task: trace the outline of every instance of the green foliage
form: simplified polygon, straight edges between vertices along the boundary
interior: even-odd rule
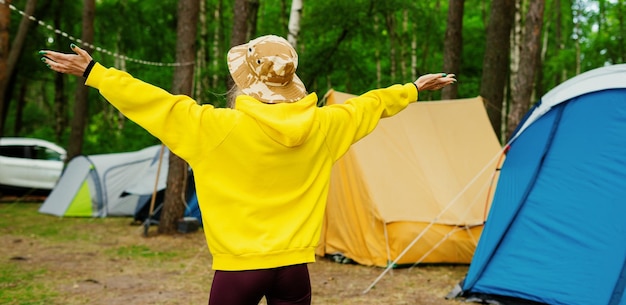
[[[483,43],[478,43],[486,40],[486,26],[482,17],[482,8],[479,4],[479,0],[466,0],[464,12],[463,29],[462,33],[464,42],[461,59],[462,61],[457,84],[459,97],[474,97],[479,95],[482,70],[482,65],[485,48]]]
[[[112,66],[125,69],[141,79],[168,90],[171,86],[173,68],[169,66],[159,66],[140,64],[133,60],[140,60],[155,63],[171,64],[175,62],[176,28],[177,1],[171,0],[159,1],[159,5],[149,1],[131,0],[120,1],[114,0],[103,0],[98,3],[96,15],[94,22],[96,30],[93,44],[120,55],[116,57],[106,53],[94,52],[92,55],[105,66]],[[131,59],[123,61],[121,55]]]
[[[104,101],[97,101],[105,108],[110,108],[92,116],[88,126],[86,128],[84,147],[84,153],[85,155],[139,150],[148,146],[155,145],[160,143],[157,139],[150,135],[142,128],[133,122],[119,115],[120,114]]]
[[[625,60],[626,47],[625,43],[626,37],[626,26],[624,16],[626,13],[626,7],[623,3],[603,0],[603,5],[597,12],[587,7],[581,7],[583,18],[593,22],[582,22],[580,26],[583,33],[583,38],[582,52],[584,55],[589,54],[589,56],[585,56],[583,61],[584,69],[587,70],[597,67],[607,65],[623,63]]]
[[[297,49],[300,55],[298,73],[310,92],[317,92],[321,98],[330,88],[356,94],[381,86],[412,81],[412,76],[442,70],[443,46],[447,21],[448,1],[366,0],[336,0],[332,1],[304,1]],[[547,91],[576,74],[580,57],[580,73],[604,65],[624,62],[625,50],[624,16],[626,9],[624,1],[594,0],[565,1],[547,0],[545,5],[543,37],[545,47],[539,89]],[[177,14],[177,0],[165,0],[157,2],[136,0],[97,0],[96,5],[94,44],[108,52],[94,50],[91,55],[104,65],[124,69],[139,78],[167,90],[171,87],[174,67],[147,65],[134,60],[171,64],[175,61]],[[46,48],[69,51],[68,45],[75,40],[33,23],[18,63],[19,71],[14,83],[5,134],[39,137],[67,146],[75,89],[82,80],[66,76],[62,92],[55,92],[55,76],[39,60],[38,50]],[[93,89],[90,93],[89,115],[85,139],[84,154],[134,150],[159,142],[132,122],[123,119]],[[202,101],[221,107],[225,106],[224,94],[228,89],[228,71],[225,60],[233,24],[233,1],[205,0],[207,21],[205,41],[207,65],[195,77],[217,77],[217,82],[203,86]],[[482,0],[465,0],[462,60],[457,84],[460,98],[477,96],[479,92],[490,2]],[[82,2],[66,0],[38,2],[36,18],[76,38],[80,37],[82,18]],[[274,34],[286,36],[291,2],[283,0],[260,0],[255,35]],[[19,90],[23,85],[25,89],[22,130],[15,130]],[[54,117],[54,95],[59,93],[66,104],[61,118]],[[11,38],[15,34],[22,15],[11,12]],[[19,10],[24,8],[27,0],[16,0],[12,2]],[[61,133],[57,134],[54,127],[58,121],[66,122]],[[438,98],[436,94],[423,94],[421,98]],[[410,62],[416,58],[414,71]],[[218,45],[217,53],[213,48],[216,41]],[[217,29],[217,42],[213,37]],[[220,18],[214,18],[217,10]],[[412,48],[414,38],[417,45]]]

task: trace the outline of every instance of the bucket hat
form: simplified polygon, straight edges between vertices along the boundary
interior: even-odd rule
[[[233,47],[229,51],[227,57],[228,68],[235,83],[243,93],[266,103],[288,103],[297,101],[306,96],[306,89],[303,83],[296,74],[298,63],[298,56],[295,50],[287,40],[275,35],[265,35],[252,40],[245,44]]]

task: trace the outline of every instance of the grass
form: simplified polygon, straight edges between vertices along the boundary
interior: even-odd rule
[[[3,217],[0,217],[0,232],[10,234],[33,236],[44,238],[51,241],[62,242],[75,240],[88,239],[92,236],[88,230],[89,226],[105,224],[107,222],[111,222],[110,219],[90,218],[65,218],[53,217],[38,213],[40,203],[27,202],[29,203],[16,203],[2,204],[0,208]]]
[[[35,304],[58,305],[160,304],[170,305],[206,304],[212,279],[211,260],[202,231],[166,236],[151,234],[145,238],[142,226],[131,226],[131,218],[62,218],[38,213],[40,202],[23,203],[0,203],[0,304],[19,305]],[[367,295],[362,292],[382,272],[383,268],[340,264],[319,257],[317,262],[309,265],[313,295],[313,304],[334,304],[339,305],[364,304],[409,304],[422,305],[463,304],[459,301],[444,300],[444,297],[468,270],[466,265],[422,266],[392,270]]]
[[[107,251],[107,253],[117,257],[123,257],[129,259],[152,259],[162,261],[178,257],[181,253],[174,251],[155,251],[146,246],[129,245],[131,246],[124,246],[114,249],[111,251]]]
[[[46,276],[47,270],[43,269],[26,270],[17,266],[9,264],[2,264],[0,268],[0,304],[17,304],[21,305],[40,304],[47,304],[56,294],[36,279]]]
[[[3,238],[1,248],[15,246],[27,244],[26,248],[34,248],[37,253],[39,249],[52,248],[59,248],[65,245],[72,245],[84,249],[92,248],[94,243],[106,243],[108,234],[102,234],[99,228],[105,226],[117,227],[122,226],[126,227],[129,220],[124,218],[60,218],[38,213],[40,202],[0,203],[0,234]],[[58,275],[49,276],[54,272],[44,264],[31,264],[31,255],[2,255],[2,264],[0,264],[0,304],[55,304],[54,298],[59,295],[58,291],[54,286],[54,281],[48,281]],[[118,247],[106,247],[99,255],[105,255],[104,259],[110,261],[133,260],[142,258],[158,260],[176,257],[177,252],[159,251],[153,251],[146,245],[123,245]],[[0,254],[4,254],[5,250],[0,250]]]

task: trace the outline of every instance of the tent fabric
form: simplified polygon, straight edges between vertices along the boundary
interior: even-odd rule
[[[624,63],[619,65],[614,65],[588,71],[573,78],[568,80],[551,90],[542,97],[541,100],[533,110],[529,112],[524,121],[520,123],[517,131],[515,137],[536,120],[551,109],[555,105],[585,94],[609,89],[622,88],[625,86],[623,76],[626,66]]]
[[[626,64],[597,69],[577,76],[557,87],[542,98],[540,106],[534,108],[514,137],[501,170],[489,215],[467,275],[462,285],[463,296],[481,295],[482,300],[500,296],[549,304],[626,304],[624,293],[626,246],[621,237],[626,230],[626,198]]]
[[[184,212],[184,216],[187,217],[193,217],[197,219],[200,226],[203,226],[203,224],[197,196],[198,195],[194,192],[193,192],[188,200],[188,204]]]
[[[135,212],[140,200],[146,200],[146,195],[151,195],[154,191],[158,173],[157,191],[165,189],[168,167],[168,150],[160,145],[155,145],[139,151],[85,156],[77,156],[69,162],[57,184],[40,208],[38,212],[59,216],[94,217],[121,216],[132,216]],[[161,149],[164,149],[163,154],[161,161]]]
[[[482,99],[478,98],[460,100],[414,103],[395,117],[383,119],[372,133],[355,144],[333,167],[324,224],[320,245],[317,250],[318,255],[331,255],[339,253],[361,264],[384,267],[395,260],[420,234],[420,239],[396,264],[433,263],[469,263],[481,231],[488,207],[488,187],[495,164],[494,160],[501,148],[487,117]],[[330,90],[326,98],[328,104],[341,103],[353,95]]]
[[[156,222],[160,221],[161,212],[165,194],[165,189],[157,191],[155,199],[155,205],[152,209],[152,214],[150,213],[152,202],[152,194],[142,195],[136,208],[134,216],[134,220],[143,222],[149,219],[150,222]],[[184,195],[184,201],[186,201],[186,207],[183,216],[196,218],[200,226],[202,226],[202,219],[196,192],[195,189],[195,179],[192,170],[189,170],[186,178],[187,182],[186,191]]]

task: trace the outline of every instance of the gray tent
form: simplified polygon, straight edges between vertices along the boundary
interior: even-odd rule
[[[69,162],[57,184],[40,208],[38,212],[60,216],[89,217],[124,216],[133,216],[139,204],[143,204],[155,190],[163,190],[166,186],[169,150],[164,146],[157,145],[133,152],[105,154],[75,157]]]

